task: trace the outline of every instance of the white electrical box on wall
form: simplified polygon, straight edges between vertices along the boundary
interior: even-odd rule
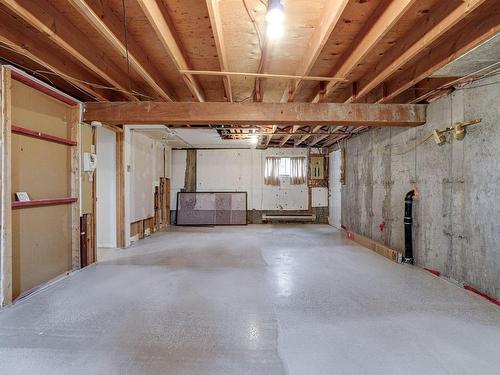
[[[83,170],[86,172],[94,172],[97,166],[97,158],[96,154],[92,153],[84,153],[83,156]]]

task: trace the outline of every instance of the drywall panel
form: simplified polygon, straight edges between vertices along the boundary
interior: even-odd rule
[[[13,263],[13,297],[71,269],[72,244],[71,205],[63,205],[13,210],[12,217]],[[69,197],[71,193],[70,176],[71,162],[71,151],[70,147],[29,137],[12,134],[12,192],[27,192],[31,199],[39,199]],[[12,90],[12,121],[14,125],[70,139],[70,129],[69,122],[72,117],[72,108],[17,81],[13,81]]]
[[[83,171],[83,166],[81,169],[81,214],[93,214],[93,191],[92,182],[87,172]],[[93,137],[93,129],[90,125],[82,124],[81,127],[81,145],[82,161],[83,159],[83,153],[92,153]]]
[[[328,188],[320,187],[316,187],[312,188],[312,207],[328,207]]]
[[[130,222],[146,219],[154,215],[154,186],[156,170],[155,165],[156,156],[154,140],[142,134],[132,131],[131,134],[131,141],[130,188]]]
[[[96,220],[97,228],[97,247],[116,247],[116,134],[112,131],[102,127],[97,129],[97,156],[98,164],[96,172],[97,206],[97,216]]]
[[[24,292],[40,284],[48,281],[70,270],[71,266],[71,205],[62,205],[61,206],[41,207],[13,210],[12,215],[12,223],[13,231],[12,235],[13,255],[13,297],[15,298]]]

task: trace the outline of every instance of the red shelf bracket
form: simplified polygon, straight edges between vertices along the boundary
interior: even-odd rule
[[[69,139],[67,139],[32,130],[17,126],[12,125],[12,133],[23,135],[30,137],[44,140],[52,142],[69,146],[76,146],[77,144],[76,142]]]

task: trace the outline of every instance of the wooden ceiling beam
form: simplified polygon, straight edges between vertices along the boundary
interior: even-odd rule
[[[174,31],[168,24],[163,14],[161,9],[156,0],[137,0],[143,12],[146,16],[150,24],[156,32],[157,36],[178,70],[189,70],[191,69],[184,52],[174,36]],[[196,77],[190,74],[184,74],[180,73],[193,96],[198,102],[205,102],[205,95],[203,90]]]
[[[222,22],[219,9],[218,0],[206,0],[207,7],[210,19],[211,25],[216,47],[221,71],[229,71],[229,65],[227,59],[227,55],[225,43],[222,28]],[[228,101],[233,102],[233,96],[232,91],[231,80],[229,76],[223,76],[223,82],[225,90],[225,94]]]
[[[157,83],[162,81],[161,75],[143,59],[139,60],[140,49],[133,47],[128,50],[122,41],[110,28],[104,21],[104,19],[110,22],[117,22],[111,10],[106,9],[106,14],[101,18],[85,0],[68,0],[68,3],[71,5],[94,27],[122,57],[126,58],[127,56],[131,66],[155,92],[162,99],[168,101],[174,101],[175,97],[171,91],[166,86],[162,87]],[[129,46],[136,44],[129,40]],[[132,53],[132,50],[139,54]]]
[[[88,72],[82,67],[67,59],[61,59],[60,54],[56,53],[45,41],[34,37],[19,29],[19,24],[5,14],[0,19],[0,42],[10,50],[29,59],[34,62],[59,76],[81,91],[98,101],[108,101],[108,98],[83,81],[88,79]]]
[[[159,123],[170,124],[182,124],[259,125],[292,125],[339,126],[347,123],[353,126],[416,126],[426,123],[426,105],[390,104],[381,104],[309,103],[239,103],[217,102],[206,103],[130,102],[114,102],[112,103],[86,103],[84,117],[86,121],[96,120],[107,123],[120,124],[132,123],[137,124]]]
[[[49,3],[44,0],[0,0],[0,4],[2,4],[6,7],[14,14],[42,34],[88,69],[90,71],[131,100],[139,100],[129,90],[126,79],[120,75],[120,70],[107,57],[100,54],[96,54],[90,47],[89,43],[79,37],[81,33],[75,26],[68,21]]]
[[[500,7],[495,6],[495,0],[488,3],[492,7],[483,7],[481,12],[471,19],[458,30],[448,37],[442,40],[438,45],[434,45],[425,56],[414,62],[411,67],[403,71],[386,83],[387,89],[386,95],[377,102],[381,103],[385,103],[390,101],[398,95],[414,86],[419,82],[428,77],[438,70],[466,53],[500,32]]]
[[[362,31],[361,37],[354,40],[354,47],[348,51],[347,56],[343,57],[333,70],[330,76],[341,78],[348,78],[348,76],[363,60],[406,12],[409,8],[415,4],[417,0],[398,0],[390,2],[367,31]],[[336,88],[338,81],[330,81],[326,87],[324,97],[328,97]],[[318,92],[312,102],[316,103],[321,101],[321,96]]]
[[[408,34],[403,40],[398,42],[383,58],[381,62],[377,65],[382,68],[376,69],[377,73],[369,82],[358,88],[357,101],[388,78],[413,59],[420,53],[431,46],[436,41],[462,20],[481,6],[486,0],[469,0],[461,3],[459,6],[452,10],[450,8],[451,3],[447,2],[443,2],[443,6],[438,11],[435,16],[427,18],[426,22],[418,23],[419,30],[415,30]],[[414,41],[414,33],[423,35],[418,40]],[[429,30],[422,34],[421,30]]]
[[[299,63],[296,69],[295,76],[308,76],[312,69],[325,45],[329,39],[335,27],[338,23],[344,11],[348,4],[354,2],[354,0],[342,0],[340,1],[327,1],[323,12],[323,16],[318,27],[316,27],[308,42],[306,51],[308,51]],[[293,101],[297,92],[299,91],[303,84],[303,80],[296,80],[293,84],[292,89],[286,88],[282,96],[281,102]]]

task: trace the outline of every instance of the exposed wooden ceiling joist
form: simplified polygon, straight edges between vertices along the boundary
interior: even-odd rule
[[[331,75],[340,78],[346,78],[352,72],[368,53],[370,53],[373,49],[383,37],[391,28],[406,12],[417,0],[398,0],[389,3],[370,28],[370,29],[363,33],[357,42],[349,52],[347,56],[340,61],[340,64],[333,69]],[[324,96],[326,97],[334,91],[338,83],[334,81],[326,85]],[[313,100],[314,103],[320,102],[322,95],[318,92]]]
[[[482,5],[487,0],[469,0],[464,2],[453,10],[450,9],[450,3],[444,2],[442,7],[439,10],[445,18],[441,19],[441,15],[438,11],[431,17],[427,18],[427,22],[423,22],[418,25],[419,29],[414,30],[414,34],[409,34],[395,46],[384,57],[378,65],[383,68],[377,70],[377,74],[369,82],[358,88],[358,92],[356,98],[358,100],[395,73],[402,67],[409,62],[421,52],[430,46],[437,40],[468,15]],[[413,41],[414,35],[423,34],[418,40]],[[429,30],[423,33],[419,30]]]
[[[139,58],[128,49],[121,40],[110,28],[106,22],[102,18],[98,16],[89,4],[87,4],[85,0],[68,0],[68,1],[109,43],[120,55],[129,60],[132,69],[134,69],[161,98],[168,101],[172,101],[176,99],[167,87],[161,87],[158,83],[160,80],[161,75],[156,72],[149,65],[146,69],[146,64],[145,64],[139,60],[145,60]],[[108,13],[107,22],[113,22],[114,16]]]
[[[174,35],[174,32],[168,24],[156,0],[137,0],[137,1],[150,23],[164,47],[179,71],[182,70],[191,70],[190,66],[181,47],[178,43]],[[205,102],[205,95],[196,77],[190,74],[183,74],[183,78],[190,91],[195,99],[200,102]]]
[[[264,142],[264,146],[267,147],[272,139],[273,138],[273,134],[276,133],[278,127],[276,126],[278,125],[273,125],[272,128],[271,134],[267,136]]]
[[[219,9],[218,0],[206,0],[207,7],[209,15],[214,38],[218,56],[220,68],[221,71],[226,71],[230,70],[228,64],[226,47],[223,34],[222,27],[222,22]],[[227,100],[231,102],[233,101],[233,96],[232,91],[231,80],[229,76],[224,76],[223,81]]]
[[[34,62],[44,67],[49,71],[51,71],[61,77],[74,86],[99,101],[107,101],[108,98],[83,81],[87,78],[85,69],[74,63],[71,60],[62,58],[43,40],[38,40],[28,36],[23,30],[19,30],[17,25],[13,19],[2,17],[0,20],[0,42],[13,51],[28,58]]]
[[[322,19],[320,24],[315,30],[308,42],[307,54],[301,60],[297,67],[295,75],[300,76],[308,76],[317,60],[323,48],[330,37],[333,30],[337,24],[349,2],[354,0],[342,0],[340,1],[327,1],[325,7]],[[302,79],[294,82],[291,90],[287,88],[283,94],[281,102],[293,101],[296,93],[302,87]]]
[[[96,120],[107,123],[122,124],[127,123],[140,124],[157,123],[202,125],[206,124],[237,125],[321,125],[337,126],[347,123],[353,126],[416,126],[425,123],[426,105],[390,104],[381,105],[377,104],[313,103],[238,103],[216,102],[206,103],[130,102],[114,102],[112,103],[86,103],[84,117],[86,121]]]
[[[302,136],[299,140],[295,141],[294,146],[296,147],[298,146],[308,139],[315,133],[319,131],[322,127],[321,125],[318,125],[313,128],[312,127],[310,133]]]
[[[81,63],[85,67],[111,85],[121,93],[132,100],[139,100],[128,90],[126,80],[120,73],[120,70],[110,61],[105,56],[96,54],[90,47],[89,43],[78,37],[81,35],[80,31],[53,8],[51,4],[43,0],[31,1],[33,0],[0,0],[0,4],[2,4],[36,30],[45,36],[55,44]]]
[[[284,135],[282,138],[279,143],[279,147],[283,147],[293,135],[295,133],[296,133],[300,126],[294,125],[290,130],[290,134]]]
[[[500,7],[496,6],[494,1],[490,1],[491,7],[485,7],[485,13],[472,18],[458,30],[443,40],[437,45],[433,46],[426,55],[413,63],[412,67],[398,74],[386,82],[387,90],[385,97],[378,101],[381,103],[390,101],[403,92],[409,89],[427,77],[431,76],[434,72],[443,67],[448,63],[456,59],[500,32]]]

